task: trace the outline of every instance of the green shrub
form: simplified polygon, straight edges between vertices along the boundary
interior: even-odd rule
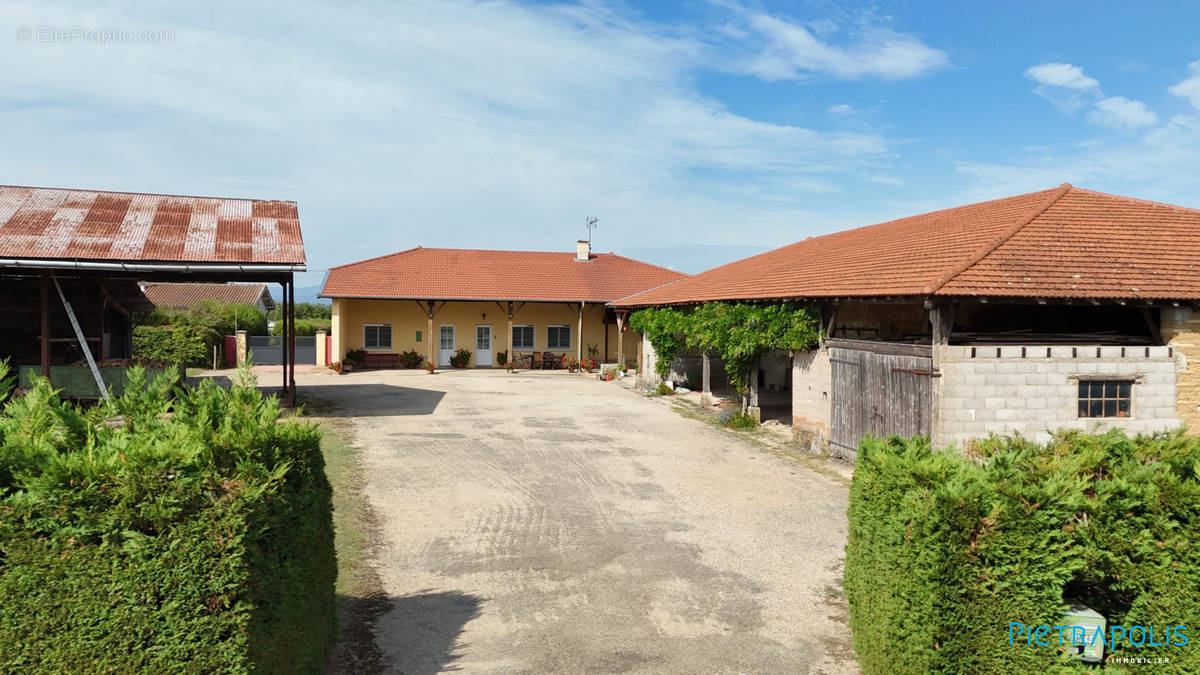
[[[739,410],[732,415],[726,424],[729,428],[742,430],[747,429],[753,429],[759,427],[759,421],[749,414]]]
[[[173,401],[167,397],[174,381],[165,377],[148,384],[141,369],[131,369],[126,393],[109,403],[86,410],[58,400],[46,381],[40,379],[29,393],[8,403],[0,416],[0,636],[0,672],[319,672],[335,631],[334,583],[336,571],[332,532],[330,487],[325,477],[318,429],[310,424],[281,420],[277,400],[263,397],[248,381],[227,391],[207,381],[197,389],[176,389]]]
[[[178,324],[176,325],[141,325],[134,327],[132,334],[133,354],[134,359],[146,359],[202,367],[211,364],[213,346],[223,346],[223,337],[217,332],[203,326],[191,324]]]
[[[1009,622],[1052,626],[1060,622],[1063,597],[1076,597],[1106,615],[1110,626],[1153,625],[1159,642],[1168,626],[1200,624],[1200,551],[1194,538],[1200,507],[1200,441],[1177,433],[1129,439],[1117,431],[1093,436],[1071,431],[1042,446],[1017,438],[992,438],[969,447],[970,458],[954,452],[932,452],[926,440],[865,439],[861,445],[851,489],[845,583],[857,656],[865,673],[951,672],[1000,673],[1082,669],[1086,666],[1062,663],[1056,647],[1027,646],[1021,637],[1009,645]],[[1200,652],[1192,648],[1131,646],[1126,641],[1114,650],[1125,657],[1170,658],[1166,672],[1200,671]]]
[[[416,368],[420,367],[425,357],[415,350],[410,349],[399,353],[399,358],[401,367],[406,368]]]

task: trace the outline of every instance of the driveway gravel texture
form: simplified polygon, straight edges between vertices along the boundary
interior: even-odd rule
[[[627,385],[559,372],[510,374],[497,370],[450,370],[427,376],[423,371],[366,371],[338,376],[316,372],[297,374],[301,394],[332,405],[361,455],[365,494],[378,528],[372,556],[388,605],[374,620],[375,646],[385,671],[416,674],[455,670],[469,672],[856,673],[840,580],[847,527],[845,481],[771,453],[737,435],[675,412],[668,398],[647,398]]]

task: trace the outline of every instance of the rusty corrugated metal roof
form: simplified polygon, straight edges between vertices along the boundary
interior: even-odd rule
[[[279,264],[304,264],[305,258],[296,202],[185,196],[34,187],[0,186],[0,258],[201,263]]]
[[[192,283],[150,283],[145,285],[144,294],[155,306],[176,309],[186,309],[204,300],[214,300],[226,303],[237,303],[254,305],[265,295],[264,305],[270,310],[276,306],[265,284],[211,283]]]

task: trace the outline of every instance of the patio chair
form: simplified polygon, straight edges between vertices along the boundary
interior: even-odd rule
[[[533,352],[530,356],[531,361],[529,367],[532,369],[540,369],[544,368],[542,354],[537,352]]]
[[[532,354],[521,352],[514,352],[513,357],[513,364],[515,368],[523,369],[527,369],[531,368],[532,360]]]
[[[551,352],[544,352],[543,356],[544,368],[549,369],[561,369],[563,362],[563,355]]]

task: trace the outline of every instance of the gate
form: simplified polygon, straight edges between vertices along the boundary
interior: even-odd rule
[[[272,365],[283,364],[283,350],[286,343],[283,336],[247,336],[247,347],[251,354],[252,362],[257,365]],[[316,345],[314,336],[295,336],[295,358],[297,364],[316,364]]]
[[[932,370],[931,348],[927,346],[848,340],[829,340],[829,347],[832,369],[832,416],[831,443],[843,451],[856,452],[860,441],[865,436],[883,437],[895,434],[904,437],[931,434],[932,380],[936,375]]]

